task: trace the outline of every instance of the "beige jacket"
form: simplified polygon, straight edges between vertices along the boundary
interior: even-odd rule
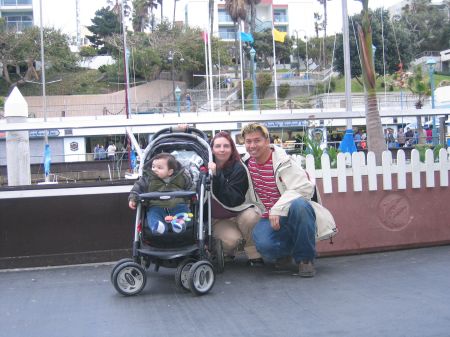
[[[306,172],[299,164],[280,147],[271,145],[273,166],[276,183],[281,196],[270,211],[271,215],[287,216],[291,203],[296,199],[301,197],[309,201],[314,210],[316,216],[317,232],[316,240],[323,240],[334,236],[337,232],[334,220],[330,212],[320,204],[311,200],[314,194],[315,189],[315,185],[310,181]],[[250,202],[256,203],[263,213],[265,208],[254,190],[251,178],[249,180],[249,192],[253,192],[248,194],[251,198]],[[247,153],[243,158],[244,163],[247,164],[250,157]],[[320,198],[318,194],[318,200],[320,203]]]

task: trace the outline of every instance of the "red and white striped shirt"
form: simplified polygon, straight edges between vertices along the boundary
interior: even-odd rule
[[[281,195],[277,187],[273,168],[272,153],[268,160],[263,164],[258,164],[254,158],[250,158],[248,163],[248,167],[255,191],[263,204],[266,210],[262,216],[264,218],[268,218],[270,210],[276,202],[277,202]]]

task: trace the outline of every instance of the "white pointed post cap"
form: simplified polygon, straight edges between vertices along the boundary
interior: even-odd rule
[[[28,104],[21,93],[17,87],[15,87],[7,99],[5,103],[5,117],[28,117]]]

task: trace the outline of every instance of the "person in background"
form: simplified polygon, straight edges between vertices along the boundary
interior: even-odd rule
[[[187,93],[186,96],[186,108],[189,113],[191,109],[191,97],[189,93]]]
[[[94,160],[100,160],[99,154],[100,146],[101,145],[97,144],[96,145],[94,149]]]
[[[116,148],[115,144],[112,142],[111,141],[107,149],[107,154],[108,160],[114,161],[115,159],[115,154],[117,149]]]
[[[406,142],[406,136],[404,132],[403,128],[399,128],[398,132],[397,133],[397,141],[400,148],[404,147]]]

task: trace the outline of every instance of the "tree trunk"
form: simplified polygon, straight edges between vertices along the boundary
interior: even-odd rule
[[[10,78],[7,65],[9,64],[3,60],[2,59],[3,69],[3,78],[9,85],[12,84],[11,78]]]
[[[254,1],[251,1],[250,6],[251,6],[250,31],[250,32],[252,35],[253,36],[255,32],[256,24],[256,6]]]
[[[426,143],[425,138],[426,140],[426,138],[423,131],[422,121],[421,116],[416,116],[416,120],[418,136],[418,144],[422,144],[422,145]]]
[[[361,48],[360,58],[366,95],[366,120],[368,144],[368,150],[374,152],[377,164],[381,164],[382,152],[387,149],[383,133],[381,119],[379,114],[376,90],[376,81],[372,48],[372,31],[369,17],[368,0],[362,0],[363,5],[362,18],[362,26],[358,24],[358,37]]]
[[[31,79],[39,80],[39,76],[37,73],[35,68],[33,64],[34,59],[28,59],[26,63],[27,63],[27,70],[24,77],[24,80],[33,80]]]

